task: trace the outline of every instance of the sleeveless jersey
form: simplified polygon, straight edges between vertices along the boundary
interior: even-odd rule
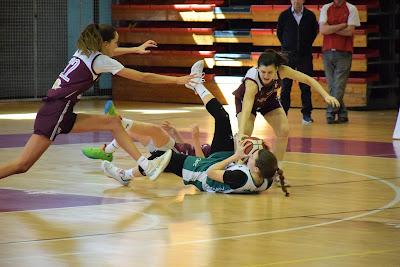
[[[217,152],[212,154],[207,158],[200,158],[192,156],[187,157],[184,162],[182,173],[184,184],[192,184],[202,191],[224,193],[251,193],[263,191],[269,188],[268,182],[265,180],[263,184],[258,187],[255,185],[249,169],[246,165],[231,163],[224,170],[239,170],[246,174],[247,178],[248,178],[245,184],[241,187],[233,190],[229,185],[219,182],[207,177],[207,170],[212,166],[233,155],[233,152],[223,151],[225,152]]]
[[[235,98],[243,100],[246,89],[245,84],[245,80],[251,80],[256,83],[258,87],[258,91],[255,97],[253,107],[256,111],[260,111],[260,110],[269,100],[273,99],[277,99],[277,92],[281,85],[282,81],[280,78],[278,72],[278,79],[273,80],[268,86],[264,86],[259,76],[258,69],[254,67],[249,69],[246,74],[239,88],[234,91],[233,94]]]
[[[48,90],[45,100],[63,99],[70,100],[74,103],[79,101],[79,98],[82,93],[92,87],[95,82],[99,77],[93,69],[93,63],[96,58],[102,53],[98,52],[92,53],[88,57],[82,53],[78,49],[75,53],[69,62],[66,68],[59,74],[58,78],[55,82],[52,89]]]

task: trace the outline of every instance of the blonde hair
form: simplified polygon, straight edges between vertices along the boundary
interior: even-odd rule
[[[77,42],[77,47],[81,52],[87,56],[94,52],[101,51],[102,46],[103,42],[108,42],[112,40],[115,36],[116,30],[110,25],[106,25],[90,24],[83,30]]]

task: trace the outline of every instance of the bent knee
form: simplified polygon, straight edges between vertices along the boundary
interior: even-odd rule
[[[107,123],[112,128],[116,127],[121,126],[121,117],[117,116],[107,116],[106,124]]]

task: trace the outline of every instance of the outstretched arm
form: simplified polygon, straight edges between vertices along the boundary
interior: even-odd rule
[[[195,82],[191,80],[196,77],[196,75],[176,76],[170,76],[162,75],[151,73],[142,72],[132,69],[124,67],[123,69],[116,73],[116,75],[129,79],[138,81],[146,83],[157,84],[182,84],[182,85],[190,82],[193,83]]]
[[[164,121],[161,125],[162,128],[178,143],[186,143],[183,137],[179,131],[168,121]]]
[[[192,126],[192,140],[195,151],[195,155],[198,157],[204,158],[205,156],[203,152],[201,147],[199,134],[200,134],[198,125],[196,124]]]
[[[239,138],[244,135],[251,135],[251,133],[247,133],[246,130],[246,124],[249,123],[250,113],[251,115],[251,110],[254,104],[255,95],[256,95],[258,91],[258,87],[256,83],[254,81],[250,80],[246,80],[245,83],[246,90],[244,96],[242,104],[242,109],[240,113],[240,116],[238,128],[238,134]]]
[[[337,99],[329,95],[319,83],[313,78],[303,73],[293,69],[290,67],[283,65],[279,67],[279,72],[281,76],[282,80],[284,78],[288,78],[294,80],[296,80],[300,82],[308,85],[319,93],[324,99],[326,103],[334,107],[339,107],[340,105]]]
[[[141,45],[136,47],[119,47],[114,50],[114,56],[119,56],[124,54],[133,53],[142,54],[146,54],[150,53],[150,50],[147,50],[148,48],[157,47],[157,43],[156,42],[152,40],[149,40],[147,41]]]

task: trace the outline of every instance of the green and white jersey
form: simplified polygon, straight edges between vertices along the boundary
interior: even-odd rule
[[[246,174],[247,178],[248,178],[245,184],[239,188],[233,189],[228,185],[224,183],[213,180],[207,176],[207,170],[215,164],[220,162],[233,155],[233,152],[217,152],[212,154],[207,158],[201,158],[193,156],[188,156],[184,162],[182,173],[184,184],[194,184],[199,190],[208,192],[229,193],[251,193],[263,191],[269,187],[266,179],[262,185],[258,187],[255,185],[249,169],[247,165],[232,163],[226,166],[225,170],[239,170]]]

